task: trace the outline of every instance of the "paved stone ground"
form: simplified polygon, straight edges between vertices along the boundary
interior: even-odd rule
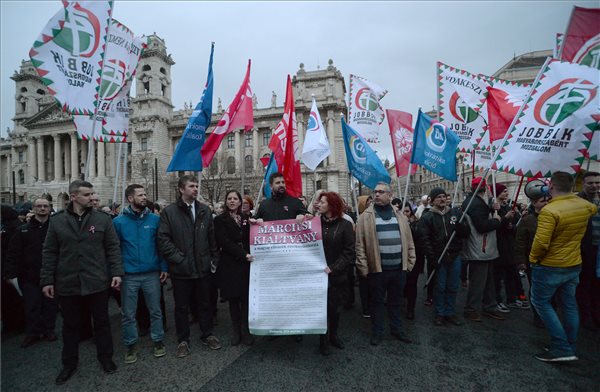
[[[432,323],[432,308],[422,305],[422,297],[418,302],[415,321],[404,321],[407,332],[414,341],[408,345],[387,337],[379,347],[369,346],[370,321],[362,318],[358,307],[343,312],[340,333],[346,344],[345,350],[333,349],[329,358],[318,354],[318,336],[307,336],[298,344],[286,336],[270,342],[261,336],[253,347],[229,346],[230,326],[226,304],[219,303],[219,324],[215,328],[216,335],[222,340],[223,348],[218,351],[211,351],[200,344],[197,324],[192,327],[192,355],[182,359],[175,358],[176,342],[171,291],[166,291],[169,328],[165,342],[168,350],[168,356],[157,359],[151,355],[152,344],[148,336],[141,339],[138,363],[126,366],[123,362],[125,350],[122,345],[118,310],[112,300],[110,309],[115,345],[115,361],[120,369],[113,375],[104,375],[95,357],[95,347],[91,341],[80,344],[80,364],[77,373],[64,386],[54,386],[54,379],[60,370],[61,342],[41,342],[27,349],[18,347],[24,335],[4,335],[1,348],[2,370],[1,387],[2,391],[203,391],[470,391],[600,391],[600,333],[580,331],[579,348],[580,361],[561,365],[541,363],[532,357],[549,341],[545,331],[532,326],[530,311],[513,310],[506,321],[486,319],[481,323],[469,322],[463,327],[435,327]],[[461,289],[458,309],[462,309],[467,290]]]

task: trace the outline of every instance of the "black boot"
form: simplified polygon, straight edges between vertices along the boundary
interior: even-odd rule
[[[327,335],[320,335],[320,339],[319,350],[322,355],[326,356],[330,354],[329,342],[328,339]]]
[[[241,340],[241,317],[240,300],[229,300],[229,309],[230,315],[232,322],[232,332],[231,345],[236,346],[240,344]]]

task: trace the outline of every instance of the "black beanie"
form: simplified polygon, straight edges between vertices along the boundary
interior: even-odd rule
[[[444,194],[445,196],[446,192],[445,193],[444,189],[438,187],[432,189],[429,194],[430,202],[433,202],[434,199],[441,194]]]

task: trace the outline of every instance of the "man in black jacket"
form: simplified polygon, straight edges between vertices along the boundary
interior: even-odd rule
[[[180,358],[190,355],[189,343],[190,337],[189,309],[192,304],[197,304],[200,328],[202,333],[201,340],[203,344],[214,350],[220,349],[221,345],[218,338],[213,335],[213,316],[210,305],[211,274],[215,272],[218,264],[219,252],[215,238],[213,221],[211,213],[208,207],[196,200],[198,193],[198,181],[196,177],[191,175],[185,175],[179,178],[178,187],[181,197],[175,202],[165,208],[161,213],[157,241],[160,253],[167,261],[172,282],[175,305],[175,316],[176,330],[179,344],[175,355]]]
[[[34,215],[28,223],[18,228],[10,243],[7,255],[7,275],[8,279],[17,278],[19,286],[23,294],[26,322],[26,336],[21,345],[22,349],[28,347],[44,338],[50,341],[56,341],[55,326],[56,317],[58,308],[55,299],[48,298],[43,295],[40,288],[40,271],[42,263],[42,248],[49,227],[50,203],[47,199],[40,198],[35,200],[32,207]]]
[[[426,258],[436,264],[452,234],[456,231],[455,235],[440,263],[436,267],[436,275],[430,284],[434,284],[434,300],[435,312],[434,325],[441,326],[446,321],[454,325],[459,326],[463,324],[455,315],[455,306],[460,277],[461,261],[459,254],[462,248],[462,239],[468,236],[469,230],[466,222],[459,223],[461,213],[459,209],[450,209],[447,205],[447,196],[443,188],[433,188],[429,195],[432,207],[428,212],[423,214],[418,223]]]
[[[269,183],[271,187],[271,198],[262,201],[254,218],[249,221],[255,223],[260,220],[269,221],[291,219],[302,219],[308,212],[300,200],[287,194],[285,180],[283,174],[276,172],[269,177]]]

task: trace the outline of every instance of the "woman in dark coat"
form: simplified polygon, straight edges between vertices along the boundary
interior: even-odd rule
[[[231,345],[236,346],[241,342],[246,345],[252,345],[254,341],[248,330],[248,299],[250,264],[252,257],[249,250],[249,216],[241,212],[242,199],[240,194],[236,191],[229,191],[226,195],[223,212],[215,217],[214,222],[216,240],[219,246],[221,254],[218,270],[218,279],[222,297],[228,301],[233,331]]]
[[[416,263],[412,270],[408,273],[404,290],[404,295],[407,300],[406,318],[412,321],[415,317],[415,308],[418,290],[417,288],[417,284],[419,276],[423,271],[425,262],[425,258],[418,231],[416,228],[418,221],[410,205],[405,205],[403,212],[408,219],[416,250]],[[433,283],[429,286],[433,287]]]
[[[348,275],[347,270],[355,262],[355,236],[352,224],[343,218],[344,202],[336,192],[324,192],[319,196],[318,209],[322,226],[322,235],[324,251],[327,265],[325,271],[328,275],[328,290],[327,317],[328,327],[327,334],[320,336],[320,352],[324,355],[329,355],[329,344],[343,350],[343,343],[338,336],[338,330],[340,314],[347,292],[347,283]]]

